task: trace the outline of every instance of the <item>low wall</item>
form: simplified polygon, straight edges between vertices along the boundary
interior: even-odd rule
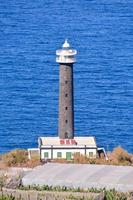
[[[16,190],[3,188],[3,190],[0,194],[12,195],[13,196],[17,199],[22,200],[67,200],[71,199],[70,200],[74,199],[77,200],[83,198],[81,199],[88,200],[90,198],[94,199],[95,200],[102,200],[104,199],[102,194],[91,193],[87,193],[71,192],[61,192],[45,191],[41,192],[37,191],[30,191]]]

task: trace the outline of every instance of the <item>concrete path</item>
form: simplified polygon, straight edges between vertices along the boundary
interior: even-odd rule
[[[123,166],[117,166],[99,165],[77,164],[65,164],[50,163],[34,168],[33,170],[23,177],[22,181],[24,185],[30,185],[34,184],[38,185],[61,186],[75,187],[86,188],[102,188],[106,187],[108,189],[115,188],[116,190],[125,192],[128,191],[133,191],[133,167]]]

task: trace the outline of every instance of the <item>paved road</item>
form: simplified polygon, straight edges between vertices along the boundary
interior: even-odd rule
[[[102,188],[106,187],[107,189],[114,188],[117,190],[122,191],[124,192],[133,190],[133,167],[123,166],[116,166],[98,165],[76,164],[66,164],[48,163],[48,164],[34,168],[33,171],[30,172],[26,175],[24,177],[22,181],[24,185],[30,185],[34,184],[39,185],[47,185],[58,186],[56,185],[72,187],[89,188],[93,187],[98,188]]]

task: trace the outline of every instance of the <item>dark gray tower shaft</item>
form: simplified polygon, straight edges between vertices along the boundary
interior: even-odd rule
[[[76,61],[75,56],[77,53],[77,51],[73,49],[70,48],[70,45],[66,39],[64,44],[63,44],[61,49],[57,50],[56,51],[56,62],[60,64],[60,85],[59,104],[59,123],[58,134],[60,139],[64,139],[68,138],[72,139],[74,136],[74,108],[73,89],[73,63],[77,62]]]
[[[66,64],[60,63],[60,84],[59,93],[60,91],[59,100],[59,136],[61,139],[68,138],[73,138],[74,136],[74,111],[73,94],[73,63],[64,63]]]

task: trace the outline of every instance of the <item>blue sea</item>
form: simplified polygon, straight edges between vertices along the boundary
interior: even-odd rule
[[[37,147],[37,138],[40,136],[56,136],[58,133],[58,105],[59,83],[59,65],[55,61],[56,56],[55,51],[60,48],[66,37],[73,48],[78,51],[77,57],[77,61],[74,66],[75,131],[75,136],[95,136],[99,147],[104,147],[108,150],[112,150],[116,146],[120,145],[128,151],[133,153],[133,0],[71,0],[72,1],[64,0],[0,0],[0,153],[8,151],[15,148],[20,148]]]

